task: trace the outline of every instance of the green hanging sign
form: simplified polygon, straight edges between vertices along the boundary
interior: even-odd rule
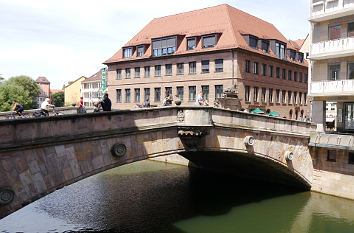
[[[103,68],[101,69],[102,73],[101,71],[102,75],[101,74],[102,78],[102,98],[103,100],[103,96],[105,93],[107,88],[106,73],[106,68]]]

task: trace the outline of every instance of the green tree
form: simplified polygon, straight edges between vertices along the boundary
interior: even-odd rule
[[[25,107],[23,108],[28,109],[35,108],[37,104],[36,100],[41,91],[39,86],[34,80],[27,76],[17,76],[15,77],[11,77],[8,81],[7,79],[6,83],[17,86],[22,87],[24,92],[21,96],[27,96],[28,99],[23,102],[19,102]]]
[[[52,95],[51,94],[52,104],[56,105],[54,106],[56,107],[63,107],[64,105],[64,92],[59,92],[57,93],[56,93]]]
[[[0,111],[8,111],[12,109],[13,105],[13,101],[15,100],[25,106],[25,105],[29,105],[33,102],[31,98],[29,98],[28,92],[24,91],[24,87],[16,85],[6,82],[2,82],[4,83],[0,83]]]

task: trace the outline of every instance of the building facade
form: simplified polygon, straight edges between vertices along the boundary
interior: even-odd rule
[[[328,124],[326,127],[326,106],[336,104],[335,126],[337,131],[342,132],[354,132],[354,0],[327,0],[321,1],[315,0],[311,0],[310,5],[311,15],[310,19],[311,25],[311,47],[310,56],[311,64],[309,68],[310,80],[309,93],[313,98],[313,111],[312,118],[318,125],[321,130],[328,130]]]
[[[45,100],[46,98],[50,98],[50,84],[49,80],[45,77],[41,76],[36,79],[36,83],[39,85],[41,93],[39,95],[37,99],[37,106],[39,109],[41,105]]]
[[[271,24],[228,5],[224,4],[217,6],[203,9],[155,19],[146,26],[105,63],[108,67],[109,93],[114,109],[128,109],[148,99],[152,105],[161,106],[166,91],[170,92],[173,97],[178,96],[182,101],[182,105],[193,105],[199,92],[204,92],[204,96],[209,100],[210,105],[214,104],[215,99],[221,97],[224,89],[235,84],[243,108],[248,111],[258,108],[268,112],[277,111],[283,117],[294,119],[307,116],[309,112],[307,93],[307,64],[302,53],[289,43],[281,33]]]
[[[95,102],[96,103],[100,101],[102,97],[102,70],[98,71],[98,72],[86,79],[81,82],[81,95],[83,99],[84,106],[89,107],[93,107]]]
[[[87,78],[83,76],[81,76],[81,77],[72,82],[68,82],[70,83],[64,88],[64,105],[67,106],[71,106],[75,104],[77,107],[80,100],[81,94],[81,82],[85,80]]]

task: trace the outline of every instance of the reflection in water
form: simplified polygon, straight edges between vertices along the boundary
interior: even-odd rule
[[[139,232],[150,233],[166,232],[179,233],[186,232],[190,233],[199,232],[204,233],[215,232],[219,233],[238,232],[266,233],[297,232],[354,232],[354,201],[347,200],[310,192],[299,193],[280,187],[247,181],[242,181],[234,177],[213,174],[203,171],[180,166],[149,161],[144,161],[110,170],[63,188],[16,212],[0,221],[0,232],[85,232],[89,231],[98,232],[122,232],[126,233]]]

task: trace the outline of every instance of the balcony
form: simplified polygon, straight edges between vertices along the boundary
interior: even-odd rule
[[[310,85],[310,95],[313,96],[343,96],[354,95],[354,79],[352,80],[347,80],[329,81],[311,82]]]
[[[313,60],[318,60],[334,58],[350,56],[354,56],[354,37],[347,37],[349,38],[345,38],[315,43],[314,42],[311,46],[311,50],[310,59]]]
[[[333,19],[347,16],[352,15],[354,14],[354,0],[312,0],[311,11],[311,16],[310,21],[315,23]]]

